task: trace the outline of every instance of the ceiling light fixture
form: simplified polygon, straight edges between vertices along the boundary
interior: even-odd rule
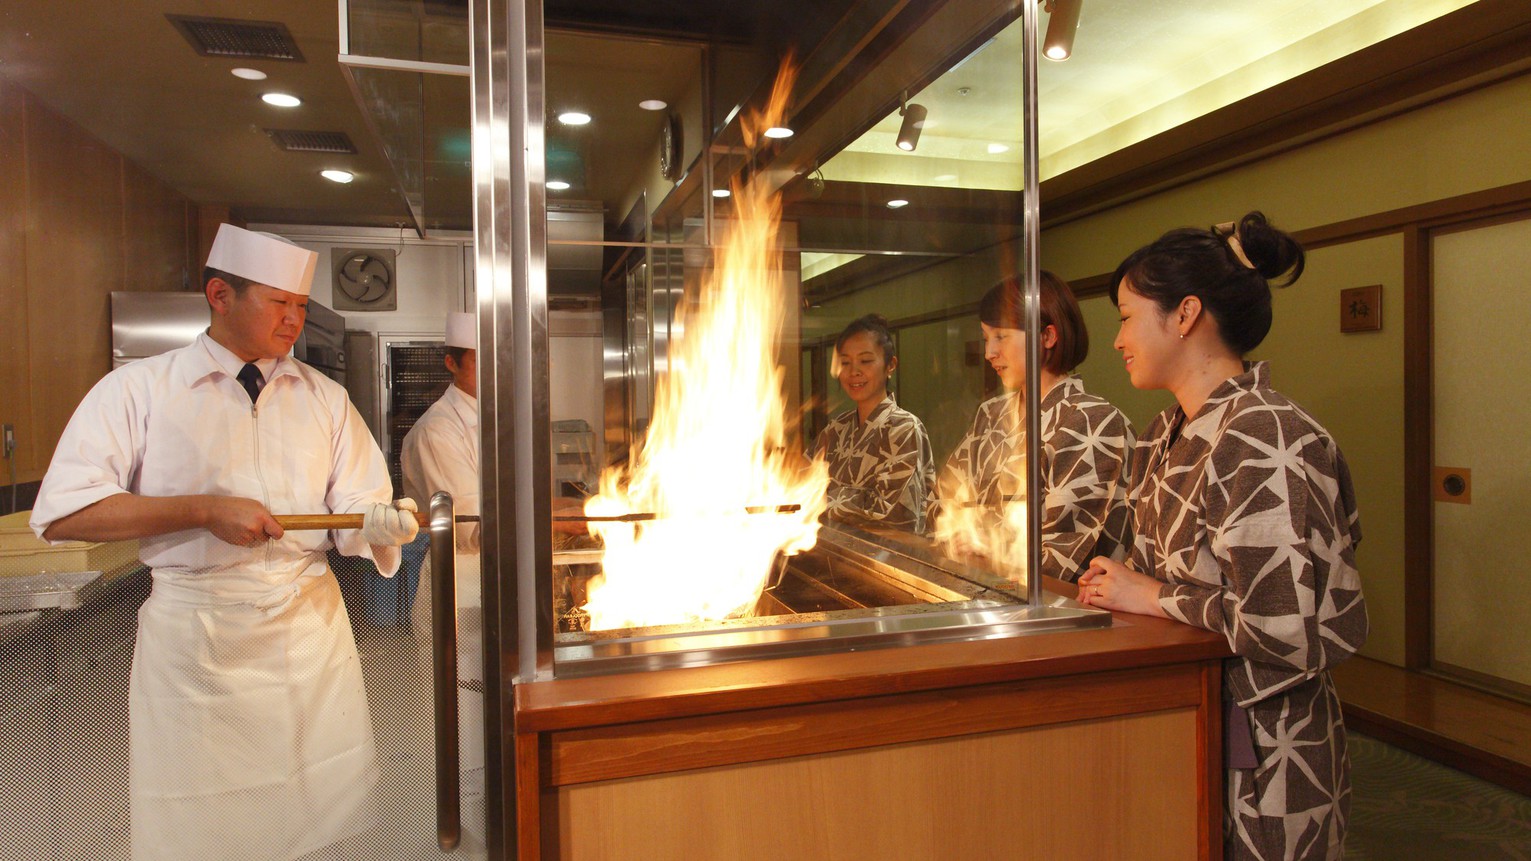
[[[578,126],[590,123],[592,119],[590,115],[577,111],[567,111],[558,115],[559,122],[565,125]]]
[[[262,100],[270,105],[287,108],[296,107],[301,105],[301,101],[298,97],[284,93],[272,92],[261,95]]]
[[[998,143],[990,143],[987,147],[987,152],[992,155],[997,155],[1009,151],[1010,147],[1004,144]]]
[[[897,148],[910,153],[916,149],[921,132],[926,122],[928,113],[925,107],[916,103],[907,103],[907,91],[905,91],[901,103],[900,113],[903,118],[896,140]]]
[[[658,99],[646,99],[637,103],[641,109],[649,111],[658,111],[663,110],[669,106],[666,101]]]
[[[242,79],[255,81],[267,79],[267,74],[259,70],[245,67],[238,67],[231,70],[231,74]]]
[[[891,209],[898,209],[908,205],[909,201],[905,199],[894,199],[887,201],[886,206]]]
[[[785,139],[794,136],[794,131],[790,128],[782,126],[774,126],[767,129],[763,133],[765,137],[775,139]]]
[[[325,178],[334,182],[344,184],[352,182],[354,178],[354,174],[349,171],[337,169],[328,169],[320,171],[320,175]]]
[[[571,187],[569,182],[558,180],[551,180],[546,183],[546,187],[550,190],[559,191],[567,190]]]
[[[713,197],[721,199],[730,197],[732,192],[728,189],[722,188],[713,189],[711,193]]]
[[[1049,20],[1043,42],[1043,56],[1054,61],[1062,61],[1070,58],[1083,0],[1047,0],[1045,7],[1049,14]]]

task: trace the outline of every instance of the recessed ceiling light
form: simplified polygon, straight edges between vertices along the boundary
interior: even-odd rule
[[[768,138],[779,139],[790,138],[795,133],[791,128],[776,126],[765,129],[764,136]]]
[[[567,111],[558,115],[558,120],[565,125],[584,125],[591,122],[591,116],[585,113],[576,111]]]
[[[343,184],[352,182],[354,178],[354,174],[348,171],[336,169],[327,169],[320,172],[321,176],[332,181]]]
[[[954,174],[943,174],[933,177],[933,181],[940,182],[950,182],[955,181],[958,177]]]
[[[1001,154],[1006,152],[1010,149],[1007,145],[999,143],[990,143],[987,147],[987,152],[990,154]]]
[[[639,102],[639,107],[645,110],[652,111],[657,111],[662,110],[668,107],[668,103],[659,99],[646,99]]]
[[[570,183],[559,180],[551,180],[546,183],[546,187],[550,190],[559,191],[570,189]]]
[[[297,97],[289,94],[273,92],[261,95],[262,100],[271,105],[281,107],[296,107],[301,104],[301,100]]]
[[[896,209],[901,208],[908,205],[910,201],[903,199],[893,199],[886,202],[887,208]]]
[[[237,77],[247,80],[263,80],[267,78],[267,74],[257,69],[242,67],[231,69],[231,74]]]
[[[718,189],[714,189],[711,193],[714,198],[727,198],[731,196],[731,191],[728,189],[720,188]]]

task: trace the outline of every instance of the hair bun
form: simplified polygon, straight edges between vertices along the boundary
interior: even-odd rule
[[[1291,273],[1279,286],[1286,286],[1296,281],[1301,275],[1305,266],[1305,255],[1300,244],[1287,233],[1274,227],[1261,211],[1251,211],[1239,220],[1237,232],[1243,251],[1260,275],[1269,281],[1273,281],[1286,273]]]

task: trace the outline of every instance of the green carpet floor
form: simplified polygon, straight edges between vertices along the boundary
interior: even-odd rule
[[[1354,732],[1349,735],[1353,791],[1345,858],[1352,861],[1531,861],[1531,798],[1519,794]]]

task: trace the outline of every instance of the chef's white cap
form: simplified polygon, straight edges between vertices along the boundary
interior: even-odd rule
[[[450,347],[476,349],[476,324],[475,315],[470,312],[452,312],[447,315],[445,327],[445,346]]]
[[[250,231],[226,223],[221,225],[213,243],[207,262],[208,267],[298,295],[309,295],[318,257],[317,253],[303,248],[284,238],[267,233]]]

